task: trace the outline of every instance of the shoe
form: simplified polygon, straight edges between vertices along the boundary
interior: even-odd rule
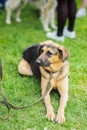
[[[53,31],[55,32],[48,32],[46,36],[49,38],[59,41],[64,42],[64,36],[57,36],[57,31]]]
[[[68,27],[64,27],[63,34],[65,37],[72,38],[70,39],[76,38],[76,34],[75,31],[70,31],[66,28]]]
[[[76,17],[80,18],[78,17],[82,17],[86,16],[86,9],[85,8],[81,8],[77,11],[76,16]]]

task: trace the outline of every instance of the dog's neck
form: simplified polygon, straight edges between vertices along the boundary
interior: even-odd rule
[[[56,63],[49,65],[51,66],[45,67],[44,68],[45,70],[53,73],[58,72],[60,69],[62,65],[63,67],[64,63],[62,62],[60,63]]]

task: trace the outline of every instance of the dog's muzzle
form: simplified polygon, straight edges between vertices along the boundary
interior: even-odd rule
[[[51,63],[45,60],[44,62],[42,59],[38,59],[37,58],[36,63],[38,63],[39,66],[49,66],[50,64]]]

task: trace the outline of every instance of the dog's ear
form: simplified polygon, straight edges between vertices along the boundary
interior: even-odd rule
[[[61,45],[58,49],[58,51],[60,55],[60,58],[61,56],[63,63],[70,55],[70,54],[67,49],[62,46]]]
[[[42,48],[45,46],[40,44],[39,51],[39,56],[42,52]]]

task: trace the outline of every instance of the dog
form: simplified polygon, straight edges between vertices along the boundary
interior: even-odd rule
[[[23,53],[23,57],[20,62],[18,66],[18,72],[22,75],[32,76],[34,75],[39,79],[41,80],[41,84],[42,94],[46,108],[47,112],[46,117],[50,120],[54,121],[54,120],[59,123],[61,123],[65,122],[64,110],[66,106],[66,104],[68,100],[68,81],[69,67],[69,63],[67,60],[67,59],[69,56],[70,55],[67,49],[64,47],[54,42],[49,40],[50,41],[45,41],[27,48]],[[55,116],[52,105],[51,104],[50,97],[50,93],[52,89],[56,89],[55,88],[57,89],[60,95],[60,103],[59,108],[57,112],[57,115]]]
[[[11,24],[11,15],[14,10],[16,11],[16,22],[21,22],[22,21],[20,17],[21,10],[23,9],[28,2],[28,0],[7,0],[5,4],[6,14],[6,22],[7,24]]]
[[[41,22],[43,27],[45,31],[50,31],[50,30],[49,26],[54,29],[56,29],[57,28],[55,24],[55,12],[57,5],[57,1],[55,0],[31,0],[32,2],[31,3],[35,5],[37,9],[38,8],[39,9],[41,14],[40,17]]]
[[[16,20],[17,22],[21,22],[22,21],[20,17],[21,10],[24,8],[27,3],[35,4],[38,9],[40,10],[41,14],[40,19],[42,24],[45,31],[50,31],[49,26],[49,25],[53,28],[55,29],[56,27],[54,23],[55,17],[55,9],[57,4],[56,0],[7,0],[5,5],[6,13],[6,22],[7,24],[11,24],[11,15],[14,10],[16,11]]]

